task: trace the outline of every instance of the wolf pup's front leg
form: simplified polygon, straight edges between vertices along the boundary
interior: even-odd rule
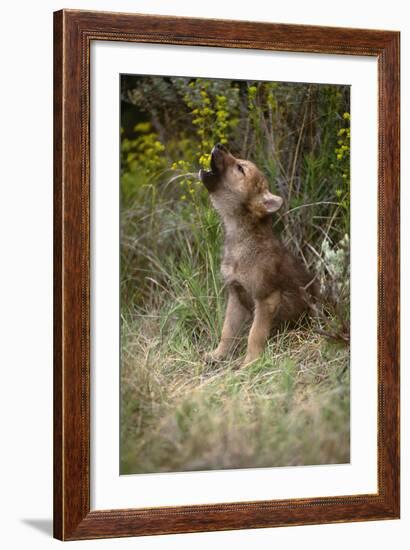
[[[246,366],[254,361],[263,353],[266,342],[269,336],[274,322],[275,316],[278,310],[280,303],[280,291],[276,291],[263,300],[257,300],[255,303],[255,309],[253,323],[248,338],[248,342],[247,353],[243,365]]]
[[[250,318],[250,313],[243,305],[240,301],[236,291],[230,288],[229,293],[227,306],[220,342],[216,349],[212,352],[205,354],[204,359],[209,362],[217,362],[223,360],[231,350],[234,343],[243,325]]]

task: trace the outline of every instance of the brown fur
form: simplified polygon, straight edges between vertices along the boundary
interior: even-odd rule
[[[272,328],[283,321],[296,321],[307,308],[304,287],[314,290],[314,285],[310,285],[312,278],[301,263],[290,253],[273,233],[272,224],[272,214],[282,206],[282,199],[270,192],[266,178],[252,162],[235,158],[222,145],[217,145],[212,150],[210,171],[201,170],[199,177],[209,191],[211,202],[222,218],[225,231],[224,251],[221,269],[228,291],[228,303],[220,342],[215,351],[207,355],[208,360],[218,361],[224,359],[229,352],[243,325],[248,319],[253,318],[248,338],[248,344],[245,365],[257,359],[263,350]]]

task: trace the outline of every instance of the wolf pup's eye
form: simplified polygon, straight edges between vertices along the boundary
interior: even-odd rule
[[[237,167],[239,171],[243,174],[245,174],[245,172],[243,166],[239,164],[237,164]]]

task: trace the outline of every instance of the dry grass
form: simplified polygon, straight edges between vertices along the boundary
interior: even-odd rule
[[[189,338],[176,340],[167,332],[161,334],[160,316],[137,317],[122,324],[123,349],[121,383],[122,394],[121,473],[159,472],[344,463],[349,462],[349,387],[348,350],[345,346],[333,344],[307,327],[301,327],[279,333],[272,338],[263,358],[245,369],[239,369],[239,360],[234,358],[215,367],[205,364],[201,359],[200,350]],[[242,350],[245,342],[240,342],[236,355]]]

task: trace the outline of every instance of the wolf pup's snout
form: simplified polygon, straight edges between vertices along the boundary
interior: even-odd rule
[[[220,143],[216,143],[218,144],[215,144],[211,152],[211,154],[220,152],[221,151],[225,153],[228,153],[228,151],[226,147],[222,144]]]
[[[212,149],[211,153],[210,170],[200,169],[198,176],[209,192],[213,192],[216,188],[222,174],[224,167],[224,160],[225,156],[229,154],[225,146],[219,143],[217,143]]]
[[[230,155],[227,149],[223,144],[218,143],[212,148],[211,155],[211,170],[216,174],[220,175],[223,173],[225,166],[225,159]]]

